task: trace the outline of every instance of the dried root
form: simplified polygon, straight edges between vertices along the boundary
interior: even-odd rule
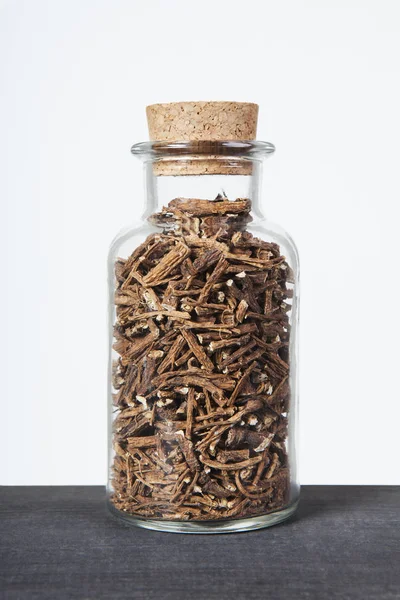
[[[116,413],[114,422],[113,503],[119,509],[140,517],[174,520],[209,520],[245,517],[267,513],[285,506],[289,500],[289,469],[286,447],[289,400],[289,349],[292,273],[277,245],[255,238],[245,230],[251,206],[249,201],[176,199],[161,213],[149,218],[164,229],[150,236],[126,259],[118,259],[115,266],[116,288],[115,298],[116,314],[114,349],[118,356],[114,363],[113,382]]]

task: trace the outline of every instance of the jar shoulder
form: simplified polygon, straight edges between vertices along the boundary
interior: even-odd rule
[[[292,269],[298,274],[299,268],[299,255],[297,247],[291,235],[280,225],[267,219],[260,219],[251,223],[250,223],[247,229],[253,236],[269,242],[275,243],[279,246],[281,254],[285,256]]]
[[[151,226],[146,222],[142,222],[138,221],[130,224],[129,226],[120,230],[113,239],[109,247],[108,260],[113,262],[117,257],[126,258],[150,235],[156,232],[155,228]]]
[[[266,219],[256,219],[247,226],[246,230],[255,237],[265,241],[277,244],[281,254],[285,256],[292,269],[298,277],[299,265],[299,256],[296,244],[290,234],[280,225]],[[112,266],[117,258],[126,258],[151,235],[156,233],[160,233],[160,229],[151,225],[147,222],[139,222],[131,224],[117,233],[110,245],[108,256],[108,263]]]

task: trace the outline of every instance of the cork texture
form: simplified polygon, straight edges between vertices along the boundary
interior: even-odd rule
[[[155,141],[173,142],[182,141],[209,141],[228,140],[235,141],[254,140],[256,136],[258,113],[258,105],[253,103],[231,102],[182,102],[178,103],[156,104],[146,107],[150,140]],[[234,165],[228,158],[213,156],[204,156],[203,160],[193,160],[183,157],[178,160],[159,161],[154,163],[154,174],[159,175],[189,175],[212,174],[252,174],[252,163],[244,160],[240,166],[236,160]]]

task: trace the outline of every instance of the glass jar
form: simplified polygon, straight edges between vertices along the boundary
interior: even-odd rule
[[[293,240],[279,227],[268,222],[262,214],[260,200],[261,162],[275,151],[274,146],[266,142],[239,140],[190,140],[179,142],[166,140],[133,145],[132,153],[143,160],[145,175],[145,205],[141,223],[120,234],[112,244],[109,256],[110,326],[109,404],[110,410],[108,500],[113,513],[138,526],[167,531],[208,533],[250,530],[272,525],[289,517],[297,506],[299,491],[296,456],[297,387],[298,256]]]

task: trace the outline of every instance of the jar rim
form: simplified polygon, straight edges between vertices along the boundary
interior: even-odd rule
[[[208,156],[212,155],[217,158],[220,156],[224,158],[229,157],[237,157],[259,159],[265,158],[275,152],[275,146],[268,142],[253,140],[201,140],[199,141],[148,141],[135,144],[131,147],[131,153],[135,156],[144,160],[152,160],[190,155],[204,155]]]

